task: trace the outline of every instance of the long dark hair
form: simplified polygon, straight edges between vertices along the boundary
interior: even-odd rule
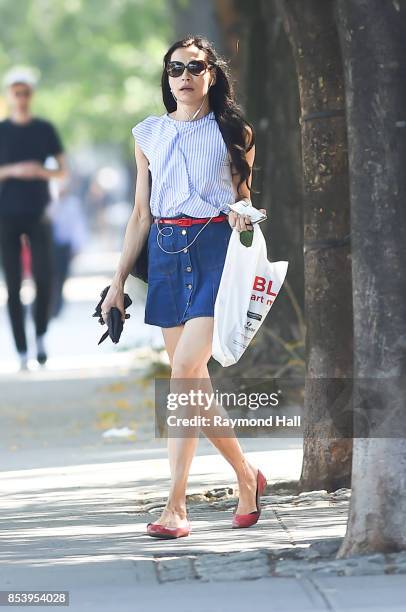
[[[177,104],[170,91],[168,75],[166,71],[166,67],[174,51],[179,48],[183,48],[194,45],[206,53],[206,61],[215,63],[215,83],[210,87],[208,95],[210,109],[213,111],[223,138],[232,158],[232,166],[237,170],[231,174],[239,174],[240,178],[237,188],[237,192],[240,197],[239,186],[245,181],[249,191],[257,192],[249,186],[247,180],[250,174],[250,167],[245,157],[246,152],[250,150],[255,143],[254,127],[243,117],[241,108],[235,101],[229,65],[225,59],[219,55],[206,37],[198,35],[190,35],[172,44],[164,56],[161,82],[163,101],[168,113],[176,110]],[[251,128],[252,134],[247,146],[246,144],[248,133],[246,126]]]

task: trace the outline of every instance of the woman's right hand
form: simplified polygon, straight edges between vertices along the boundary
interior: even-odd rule
[[[228,215],[228,220],[231,227],[239,232],[248,230],[252,230],[252,224],[249,215],[243,215],[233,211],[230,211]]]
[[[107,322],[107,317],[109,310],[113,307],[118,308],[121,313],[121,317],[123,322],[125,321],[124,298],[124,287],[120,284],[116,283],[113,281],[109,288],[105,298],[101,305],[102,318],[106,324]]]

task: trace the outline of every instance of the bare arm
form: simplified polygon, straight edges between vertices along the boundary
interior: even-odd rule
[[[15,164],[8,164],[6,165],[1,165],[0,168],[0,180],[5,180],[13,177],[13,175],[15,168]]]
[[[48,169],[41,165],[38,170],[38,174],[37,178],[41,178],[45,180],[56,179],[66,179],[68,176],[68,170],[66,158],[64,152],[54,156],[58,164],[58,169]]]
[[[121,256],[119,262],[117,269],[106,297],[101,306],[102,312],[108,312],[113,305],[121,310],[123,322],[124,320],[124,310],[123,306],[124,286],[126,280],[147,238],[152,220],[150,209],[150,191],[148,169],[148,160],[145,156],[140,147],[135,142],[135,157],[137,168],[137,173],[135,189],[135,196],[134,207],[126,228]],[[107,320],[107,315],[104,315],[102,319]]]
[[[123,248],[118,266],[113,282],[123,287],[126,280],[144,244],[148,234],[152,220],[149,201],[150,199],[150,192],[148,170],[148,161],[139,146],[135,142],[135,156],[137,168],[137,174],[135,190],[135,198],[133,211],[128,222],[124,238]]]
[[[23,180],[39,179],[46,180],[53,178],[66,178],[68,175],[68,171],[66,159],[64,154],[60,153],[54,157],[56,158],[58,164],[58,168],[54,170],[45,168],[40,162],[28,160],[0,166],[0,180],[5,180],[11,178]]]
[[[255,155],[255,144],[246,154],[246,159],[251,169],[250,175],[247,180],[248,186],[247,185],[245,181],[241,184],[239,189],[241,195],[238,195],[237,188],[240,177],[239,173],[234,174],[232,179],[233,183],[233,188],[236,202],[243,199],[251,200],[250,192],[247,186],[251,187],[252,175],[252,167],[254,163]],[[252,225],[248,216],[241,215],[231,210],[228,216],[230,225],[240,231],[248,230],[252,229]],[[251,139],[251,131],[248,127],[249,135],[247,138],[247,142]],[[266,209],[259,209],[263,212],[266,213]]]

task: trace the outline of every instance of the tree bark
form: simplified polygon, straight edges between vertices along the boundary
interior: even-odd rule
[[[354,411],[356,415],[353,466],[352,496],[346,536],[337,557],[377,551],[386,552],[406,549],[406,412],[405,407],[406,353],[406,79],[404,63],[406,55],[406,2],[402,0],[340,0],[336,3],[337,15],[345,72],[350,167],[353,274],[355,373]],[[358,422],[365,427],[358,430]]]
[[[230,49],[239,49],[232,54],[233,77],[238,95],[237,99],[249,121],[254,125],[256,137],[256,151],[252,187],[259,192],[252,195],[254,206],[267,208],[269,220],[261,225],[268,247],[268,255],[271,260],[289,259],[289,272],[280,296],[273,307],[272,312],[250,348],[232,370],[233,375],[268,378],[281,370],[287,378],[303,374],[303,363],[302,355],[304,340],[303,307],[304,303],[303,254],[301,180],[300,133],[298,128],[299,98],[295,66],[290,45],[285,33],[280,15],[276,12],[274,0],[254,0],[248,4],[245,0],[232,0],[233,10],[230,12],[230,1],[217,0],[217,13]],[[293,352],[286,349],[286,345],[294,347],[298,358],[292,358]]]
[[[351,415],[352,336],[351,258],[349,237],[350,231],[350,217],[347,149],[344,103],[344,85],[339,43],[334,17],[333,0],[278,0],[277,4],[293,48],[300,94],[303,173],[305,311],[306,329],[306,363],[304,457],[299,489],[304,490],[324,488],[329,491],[350,484],[352,437],[352,428],[341,429],[339,423],[344,411]]]
[[[297,344],[301,355],[305,333],[303,313],[304,307],[303,228],[302,181],[301,177],[302,167],[299,122],[300,104],[295,65],[291,47],[283,26],[282,19],[275,6],[275,1],[261,0],[258,12],[261,30],[252,31],[251,36],[257,43],[250,46],[257,51],[248,68],[247,88],[248,108],[258,108],[258,155],[257,162],[260,167],[261,181],[255,184],[261,192],[259,205],[268,209],[269,220],[262,225],[267,239],[269,258],[275,261],[289,259],[289,269],[285,290],[273,306],[272,314],[265,323],[266,328],[277,332],[285,341]],[[265,361],[270,359],[269,339],[260,358]],[[286,292],[287,283],[295,298],[300,315]]]

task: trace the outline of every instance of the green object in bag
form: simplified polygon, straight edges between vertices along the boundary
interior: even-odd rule
[[[245,230],[240,232],[240,241],[244,246],[249,247],[252,245],[253,239],[253,230]]]

